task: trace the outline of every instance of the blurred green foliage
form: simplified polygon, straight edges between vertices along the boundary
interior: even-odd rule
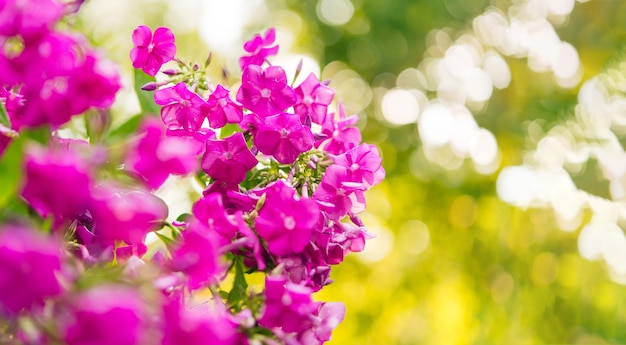
[[[363,140],[377,143],[382,150],[388,179],[370,193],[368,209],[375,219],[374,230],[379,226],[390,230],[392,247],[386,257],[374,262],[350,257],[331,274],[338,283],[328,286],[319,298],[346,302],[348,312],[345,322],[335,332],[332,344],[600,344],[626,343],[626,288],[610,280],[603,263],[588,261],[580,257],[577,247],[578,229],[572,232],[559,231],[551,210],[520,210],[499,200],[495,193],[496,173],[486,176],[478,174],[467,163],[457,170],[449,171],[428,162],[421,152],[415,125],[387,128],[376,120],[374,103],[360,115],[368,117]],[[425,1],[403,0],[381,1],[353,1],[355,12],[350,22],[338,27],[327,26],[317,17],[317,1],[287,1],[283,4],[300,13],[306,24],[308,34],[302,45],[312,45],[322,65],[338,60],[347,64],[373,86],[382,85],[406,68],[417,66],[426,48],[425,40],[429,31],[446,27],[457,33],[471,27],[471,20],[489,5],[489,1]],[[530,72],[524,60],[507,59],[512,73],[512,82],[508,89],[495,91],[487,107],[477,118],[478,123],[496,135],[502,156],[502,166],[521,163],[524,150],[534,147],[528,136],[528,125],[532,120],[546,130],[569,117],[577,101],[578,88],[564,90],[547,81],[547,76]],[[592,1],[576,5],[568,21],[557,30],[561,38],[577,48],[584,71],[583,80],[600,73],[609,60],[623,58],[618,52],[626,40],[626,1]],[[576,185],[597,195],[606,196],[606,185],[600,185],[592,172],[575,177]],[[491,1],[492,5],[505,7],[511,2]],[[367,22],[368,30],[358,31]]]

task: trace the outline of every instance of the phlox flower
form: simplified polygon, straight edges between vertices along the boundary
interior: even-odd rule
[[[174,86],[161,89],[155,91],[154,96],[155,103],[162,106],[161,113],[162,120],[166,124],[167,128],[172,130],[181,129],[191,132],[198,131],[207,115],[208,110],[206,102],[198,95],[190,90],[184,82],[180,82]]]
[[[33,36],[38,36],[49,29],[63,14],[64,4],[56,0],[25,0],[21,1],[11,0],[0,0],[0,35],[9,37],[12,36],[21,35],[27,39]]]
[[[176,53],[175,36],[169,28],[159,27],[155,30],[153,35],[149,27],[143,25],[136,28],[132,34],[132,40],[135,47],[131,49],[130,56],[133,67],[142,69],[147,74],[154,77],[163,64],[173,59]]]
[[[254,167],[258,162],[256,158],[250,151],[247,146],[242,133],[238,132],[222,140],[207,140],[205,153],[202,159],[202,169],[211,177],[216,180],[235,184],[239,183],[245,179],[246,172]]]
[[[105,247],[117,241],[123,241],[128,244],[138,244],[143,243],[145,237],[148,232],[158,229],[166,218],[168,213],[167,205],[155,195],[142,190],[126,190],[110,185],[104,184],[97,187],[93,193],[94,197],[90,210],[93,217],[95,241]]]
[[[316,142],[315,146],[320,148],[327,152],[337,155],[340,154],[357,145],[361,142],[361,134],[359,129],[355,126],[358,121],[358,117],[354,115],[347,117],[343,106],[340,102],[338,109],[339,118],[335,120],[332,114],[327,116],[322,126],[322,133],[327,137],[321,141]]]
[[[385,171],[381,165],[382,160],[375,145],[362,144],[347,151],[346,152],[335,157],[334,162],[336,164],[347,168],[351,179],[356,181],[360,181],[365,184],[368,188],[381,182],[385,176]]]
[[[307,117],[310,117],[312,122],[321,125],[326,118],[328,105],[331,103],[335,93],[334,90],[320,82],[318,78],[312,73],[295,89],[297,98],[294,106],[294,110],[296,114],[300,115],[300,119],[304,123]]]
[[[265,283],[265,307],[259,322],[263,326],[271,328],[278,328],[287,333],[304,331],[312,325],[312,314],[318,309],[317,305],[311,298],[312,291],[307,287],[291,283],[283,276],[267,276]]]
[[[186,309],[179,303],[175,301],[163,305],[163,339],[160,345],[178,345],[183,344],[206,345],[220,344],[227,345],[232,345],[243,344],[243,335],[237,333],[237,326],[229,316],[226,311],[219,306],[215,306],[213,310]]]
[[[328,303],[320,303],[317,311],[313,320],[313,326],[298,336],[300,343],[310,345],[322,344],[331,339],[332,331],[344,320],[346,309],[344,304],[339,302],[330,302]]]
[[[310,129],[302,125],[298,115],[283,113],[267,117],[259,127],[254,140],[255,145],[262,153],[273,156],[279,162],[283,164],[288,164],[292,163],[296,160],[300,153],[307,151],[313,147],[314,140],[313,135]]]
[[[77,216],[89,207],[91,200],[91,187],[93,183],[88,164],[73,150],[65,150],[56,147],[46,148],[32,146],[26,149],[24,160],[24,167],[25,175],[22,196],[41,216],[46,217],[51,214],[58,220],[64,220]]]
[[[196,219],[192,219],[187,229],[182,232],[182,242],[177,245],[171,252],[172,258],[169,265],[172,270],[182,272],[188,276],[188,286],[189,290],[194,290],[203,287],[207,284],[216,282],[215,276],[223,272],[224,267],[221,264],[218,255],[219,240],[216,234],[212,232]]]
[[[144,344],[147,339],[147,311],[139,291],[130,287],[110,285],[100,285],[80,293],[72,298],[72,302],[65,315],[60,316],[61,328],[61,337],[65,345],[137,345]]]
[[[170,174],[184,175],[197,169],[199,165],[197,157],[197,148],[194,143],[181,137],[174,136],[166,137],[164,128],[158,119],[148,118],[143,121],[140,130],[142,135],[138,141],[132,145],[125,160],[125,165],[128,170],[132,171],[142,178],[150,188],[155,189],[162,185]]]
[[[242,84],[236,96],[237,101],[245,107],[263,118],[283,111],[295,104],[296,99],[296,95],[293,89],[287,85],[287,78],[284,70],[278,66],[271,66],[264,69],[260,66],[256,65],[250,65],[245,68],[242,77]]]
[[[56,296],[63,292],[58,278],[68,277],[63,272],[63,255],[62,251],[63,245],[56,240],[29,229],[5,224],[0,230],[0,314],[7,314],[11,315],[19,313],[22,309],[29,309],[38,305],[43,305],[45,298]]]
[[[212,128],[221,128],[227,123],[239,123],[243,117],[243,112],[241,106],[237,105],[230,99],[228,90],[221,85],[217,85],[216,89],[209,97],[207,102],[208,108],[208,117],[209,123]]]
[[[224,207],[221,194],[217,193],[211,193],[199,199],[193,206],[192,211],[196,218],[207,227],[207,230],[219,235],[219,243],[223,245],[231,242],[235,236],[238,228],[233,219],[227,215],[226,210]]]
[[[363,211],[365,207],[365,199],[364,192],[367,188],[362,182],[353,180],[347,168],[333,163],[326,171],[320,184],[313,194],[313,198],[319,202],[321,208],[331,220],[337,220],[349,213],[358,213]]]
[[[24,98],[23,105],[15,108],[12,119],[14,128],[35,127],[44,124],[49,124],[56,128],[68,122],[72,116],[82,113],[92,107],[103,108],[111,106],[121,85],[115,66],[103,59],[94,51],[86,47],[86,43],[69,36],[61,34],[50,34],[33,46],[26,46],[21,55],[11,60],[0,59],[0,72],[8,72],[3,78],[10,80],[17,79],[19,83],[24,83],[21,93]]]
[[[257,34],[250,40],[244,43],[244,50],[251,55],[244,55],[239,60],[240,67],[243,71],[248,65],[262,65],[267,57],[276,55],[279,49],[278,45],[271,46],[275,41],[275,28],[268,28],[263,36]]]
[[[269,251],[273,254],[278,256],[298,253],[304,250],[312,235],[314,229],[320,220],[320,211],[314,200],[307,198],[296,198],[294,189],[286,185],[281,179],[264,189],[266,196],[264,204],[255,220],[255,227],[258,233],[267,243]]]

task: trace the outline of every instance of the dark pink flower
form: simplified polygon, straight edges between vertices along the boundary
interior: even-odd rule
[[[321,83],[315,75],[311,73],[295,90],[297,98],[294,108],[295,113],[300,115],[301,121],[304,123],[307,117],[310,117],[312,122],[318,124],[323,124],[327,114],[328,105],[331,103],[335,93],[334,90]]]
[[[255,221],[255,227],[260,236],[267,242],[269,251],[273,254],[278,256],[298,253],[303,251],[310,239],[314,229],[320,220],[320,212],[316,203],[311,199],[305,198],[297,199],[293,188],[286,185],[281,179],[264,189],[266,196],[266,200]]]
[[[275,28],[268,28],[263,36],[257,34],[250,40],[244,43],[244,50],[251,55],[243,56],[239,59],[240,66],[243,71],[248,65],[262,65],[267,57],[276,55],[279,49],[278,45],[271,46],[275,41]]]
[[[228,90],[221,85],[217,85],[216,89],[209,97],[207,102],[208,106],[208,117],[209,123],[212,128],[221,128],[227,123],[240,123],[243,117],[243,112],[241,106],[237,105],[230,99]]]
[[[385,176],[385,172],[381,164],[382,160],[375,145],[362,144],[347,151],[346,152],[335,157],[334,163],[347,168],[351,180],[355,181],[359,181],[365,184],[368,188],[381,182]]]
[[[258,162],[256,158],[250,151],[247,146],[242,133],[238,132],[222,140],[208,140],[206,143],[206,149],[202,161],[202,169],[211,177],[216,180],[235,184],[239,183],[245,179],[246,172],[254,167]]]
[[[327,152],[337,155],[343,153],[349,149],[357,145],[361,142],[361,134],[359,129],[354,125],[358,122],[358,118],[355,114],[347,118],[342,104],[340,103],[338,108],[339,118],[337,119],[330,115],[326,118],[322,126],[322,133],[327,137],[321,141],[316,142],[315,146],[320,148]]]
[[[126,190],[110,185],[102,185],[97,187],[94,197],[93,205],[90,210],[95,223],[94,227],[95,241],[105,246],[116,241],[123,241],[128,244],[137,244],[142,243],[147,233],[160,228],[168,213],[167,205],[155,195],[141,190]]]
[[[339,219],[349,213],[358,213],[363,211],[365,207],[365,199],[364,192],[367,188],[362,182],[354,180],[346,167],[334,164],[326,170],[319,187],[314,191],[313,198],[319,202],[321,208],[331,220],[335,220]]]
[[[161,116],[168,129],[182,129],[186,131],[193,132],[199,130],[203,122],[207,115],[208,108],[206,102],[197,94],[189,90],[184,82],[180,82],[174,86],[157,90],[154,94],[154,99],[156,104],[163,106],[161,110]]]
[[[30,229],[9,225],[0,228],[0,314],[17,314],[23,309],[29,309],[37,305],[43,305],[44,299],[50,297],[58,295],[63,291],[58,279],[64,277],[63,270],[63,254],[61,250],[63,245],[54,239]]]
[[[133,31],[132,40],[135,47],[130,51],[130,57],[134,68],[141,68],[147,74],[154,77],[163,64],[173,59],[176,53],[175,36],[169,28],[159,27],[155,30],[153,36],[149,27],[143,25],[138,27]]]
[[[283,164],[291,164],[296,160],[300,153],[305,152],[313,147],[314,139],[311,130],[301,124],[299,116],[294,114],[282,113],[267,117],[260,126],[254,138],[254,142],[259,151],[267,155],[271,155],[279,162]]]
[[[17,78],[19,82],[24,84],[21,90],[24,99],[23,104],[14,110],[12,119],[14,128],[18,129],[23,126],[34,127],[44,124],[49,124],[56,128],[69,121],[72,116],[82,113],[92,107],[105,108],[111,106],[121,85],[115,66],[102,59],[83,42],[72,37],[60,34],[50,34],[33,46],[27,46],[19,56],[11,60],[0,60],[0,72],[7,72],[6,78],[10,80]]]
[[[171,251],[172,258],[170,262],[170,268],[174,271],[184,272],[188,277],[188,286],[189,290],[194,290],[205,286],[216,281],[216,275],[222,273],[224,268],[221,263],[218,254],[219,239],[217,238],[217,234],[211,232],[201,223],[197,220],[193,219],[186,230],[182,234],[182,242]]]
[[[182,129],[166,129],[166,137],[173,137],[178,138],[185,141],[190,145],[194,147],[194,151],[196,155],[200,156],[204,153],[206,140],[217,138],[215,132],[210,129],[206,128],[201,128],[194,132],[189,132]]]
[[[71,309],[61,317],[61,338],[66,345],[137,345],[144,344],[147,338],[147,324],[148,314],[139,291],[126,286],[100,285],[83,292],[72,298]]]
[[[250,65],[245,68],[242,77],[242,84],[237,94],[236,98],[238,102],[248,109],[262,117],[266,117],[284,111],[291,106],[295,104],[296,99],[296,95],[293,89],[287,85],[287,80],[285,72],[280,66],[270,66],[264,70],[261,66],[255,65]]]
[[[219,243],[223,245],[231,242],[237,233],[237,226],[234,219],[227,215],[227,214],[222,201],[222,195],[218,193],[211,193],[199,199],[193,206],[192,211],[196,218],[207,227],[207,230],[219,235]]]
[[[237,325],[232,321],[227,312],[218,306],[213,310],[208,310],[202,311],[197,308],[191,310],[187,310],[177,302],[171,302],[163,306],[163,339],[160,344],[163,345],[179,345],[183,344],[206,345],[220,344],[227,345],[232,345],[241,344],[242,335],[237,333]]]
[[[269,276],[266,278],[265,301],[265,307],[259,322],[263,326],[271,328],[279,328],[284,332],[290,333],[303,331],[311,327],[313,319],[312,316],[318,309],[317,305],[311,298],[312,291],[307,287],[287,282],[286,278],[282,276]]]
[[[166,137],[164,127],[157,119],[151,118],[146,118],[142,124],[140,131],[143,134],[135,144],[131,146],[125,161],[127,169],[134,172],[145,181],[150,188],[155,189],[162,185],[170,174],[184,175],[196,170],[199,164],[197,156],[197,148],[192,142],[181,137],[174,136]]]
[[[77,216],[89,207],[91,200],[91,190],[92,180],[88,164],[83,160],[72,150],[63,150],[59,148],[43,148],[34,146],[27,149],[25,153],[24,166],[25,173],[24,186],[22,190],[22,196],[41,216],[46,217],[51,214],[58,220],[68,219]]]
[[[39,35],[48,30],[63,14],[64,4],[59,1],[53,0],[27,0],[23,1],[9,0],[0,0],[0,35],[9,37],[19,35],[28,37]]]
[[[322,344],[331,339],[332,331],[344,320],[346,309],[344,304],[339,302],[332,302],[330,303],[320,303],[319,308],[314,318],[314,326],[310,329],[300,334],[298,338],[302,344]]]

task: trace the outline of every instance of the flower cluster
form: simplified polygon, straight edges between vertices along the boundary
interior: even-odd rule
[[[13,169],[21,178],[14,197],[0,214],[0,317],[9,325],[0,329],[0,343],[59,344],[323,344],[345,315],[344,304],[313,301],[313,294],[329,283],[331,266],[341,263],[347,253],[362,251],[369,235],[358,215],[365,208],[365,192],[385,177],[377,147],[362,143],[355,116],[347,117],[341,105],[332,113],[334,91],[312,74],[294,88],[282,67],[267,63],[278,51],[273,28],[245,43],[240,63],[242,70],[241,86],[235,91],[228,85],[213,85],[198,67],[176,58],[175,38],[170,29],[140,26],[133,32],[130,56],[138,80],[151,80],[136,92],[154,92],[154,107],[160,106],[160,120],[145,110],[143,116],[122,126],[131,129],[121,141],[113,142],[116,133],[99,122],[108,123],[108,110],[119,87],[118,76],[78,34],[56,31],[55,24],[70,6],[54,0],[7,1],[0,8],[0,39],[6,47],[0,57],[0,119],[1,170],[17,155],[22,163]],[[196,180],[204,190],[195,199],[191,211],[168,223],[168,205],[154,194],[172,174]],[[87,110],[89,141],[61,138],[51,132]],[[264,274],[266,283],[260,291],[248,283],[249,274]],[[178,67],[162,71],[167,79],[157,83],[153,77],[171,59]],[[146,238],[155,235],[161,240],[154,244]],[[44,9],[31,12],[25,10],[29,5]],[[212,297],[204,304],[201,300],[208,292]],[[0,192],[0,209],[6,204]]]

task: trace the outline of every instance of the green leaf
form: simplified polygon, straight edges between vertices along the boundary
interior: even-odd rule
[[[8,128],[11,128],[11,123],[9,118],[4,104],[2,103],[0,103],[0,124],[3,125]]]
[[[145,91],[140,88],[148,82],[155,82],[155,78],[146,74],[140,69],[134,69],[134,87],[142,112],[148,114],[160,114],[160,107],[154,101],[153,95],[153,91]]]
[[[165,245],[169,248],[173,246],[175,242],[174,240],[158,232],[154,232],[159,239],[164,242]]]
[[[26,140],[24,136],[20,136],[10,142],[4,153],[0,158],[0,209],[5,208],[12,198],[16,198],[15,194],[19,185],[22,174],[22,164],[24,144]]]
[[[137,131],[137,129],[142,118],[142,114],[138,114],[133,116],[121,125],[115,129],[109,132],[108,137],[109,142],[115,142],[121,139],[126,138]]]
[[[224,138],[228,137],[237,132],[243,132],[239,126],[240,125],[234,124],[226,124],[225,126],[221,128],[220,133],[220,138]]]
[[[233,287],[228,296],[228,304],[235,307],[246,297],[246,292],[248,285],[244,273],[243,265],[240,258],[237,255],[234,259],[235,271],[235,275],[233,285]]]

